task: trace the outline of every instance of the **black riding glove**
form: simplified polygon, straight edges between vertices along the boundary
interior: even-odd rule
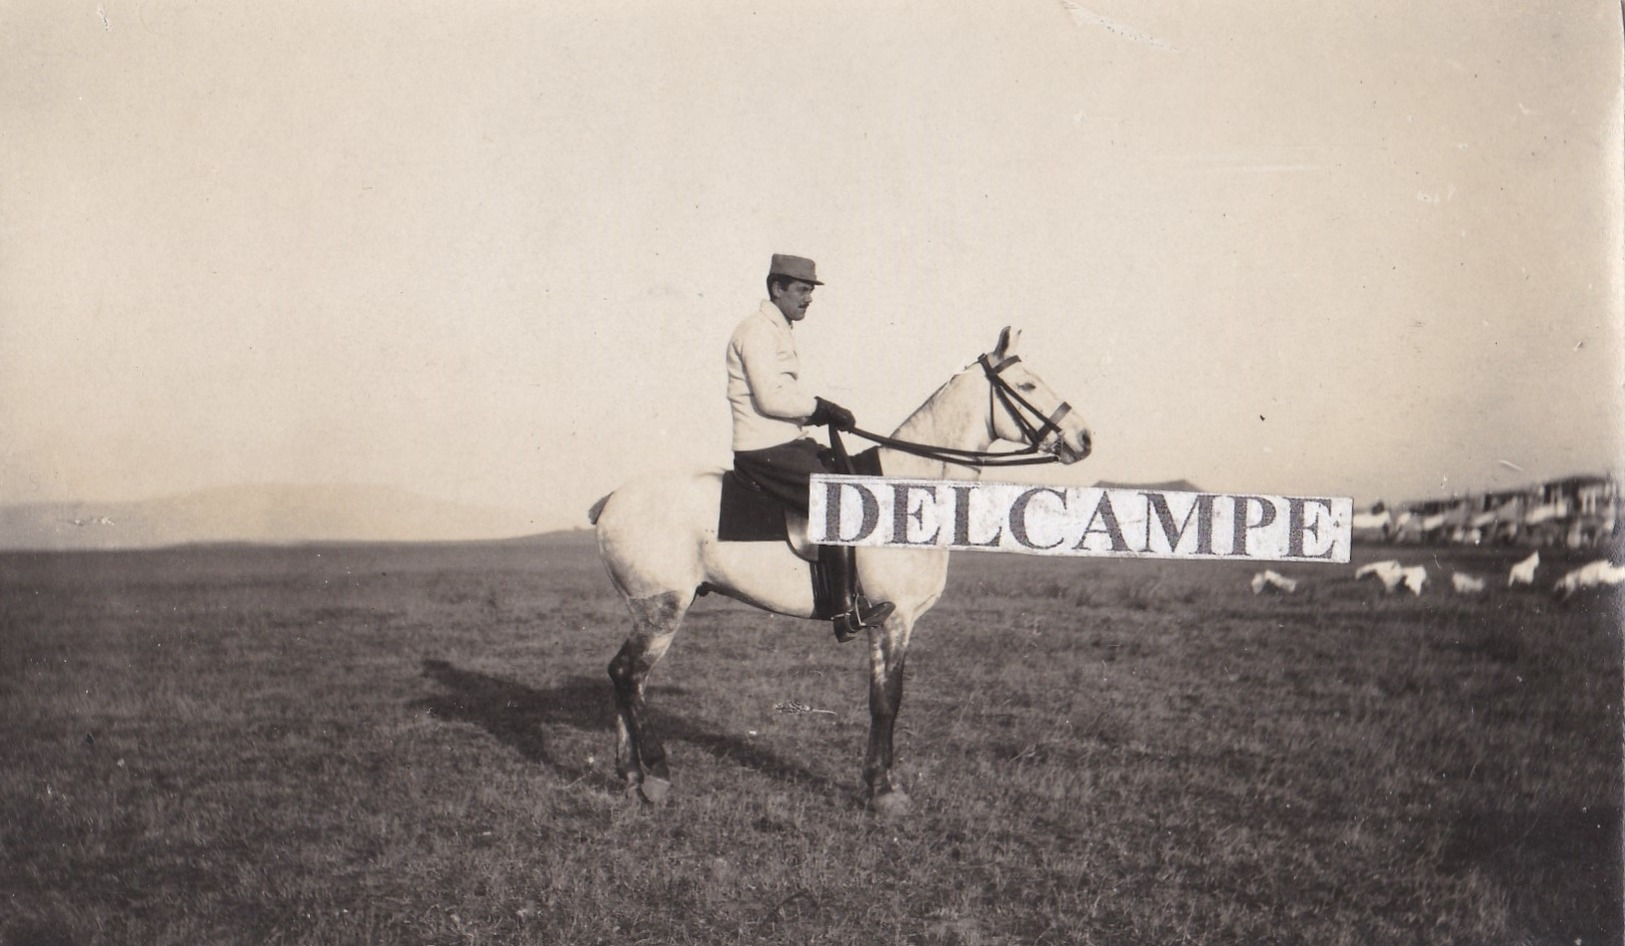
[[[815,398],[816,408],[806,423],[811,426],[820,426],[829,425],[840,431],[847,432],[853,430],[855,426],[855,417],[850,411],[839,405],[821,398]]]

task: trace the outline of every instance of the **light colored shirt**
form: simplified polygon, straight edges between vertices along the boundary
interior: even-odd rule
[[[763,301],[758,310],[739,324],[729,341],[726,357],[728,378],[727,391],[733,418],[732,448],[736,451],[756,450],[779,445],[807,436],[802,424],[816,409],[816,399],[803,389],[792,326],[770,301]]]

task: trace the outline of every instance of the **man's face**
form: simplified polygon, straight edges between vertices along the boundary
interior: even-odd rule
[[[773,295],[772,300],[789,322],[797,322],[805,317],[807,308],[810,306],[812,293],[816,287],[809,283],[797,280],[793,280],[786,283],[777,284]]]

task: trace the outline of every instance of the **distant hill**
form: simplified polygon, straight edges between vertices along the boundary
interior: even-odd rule
[[[512,545],[569,545],[596,546],[596,530],[588,527],[582,527],[527,535],[501,540],[501,544]]]
[[[1143,490],[1159,492],[1202,492],[1200,487],[1184,479],[1170,481],[1147,483],[1134,483],[1110,481],[1099,481],[1094,484],[1096,488]]]
[[[433,500],[397,487],[342,485],[245,485],[211,489],[148,501],[113,503],[39,503],[0,506],[0,550],[65,550],[145,548],[204,543],[401,542],[505,539],[530,533],[538,524],[522,512]]]

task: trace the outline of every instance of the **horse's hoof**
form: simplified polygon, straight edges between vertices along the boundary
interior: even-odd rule
[[[873,798],[872,804],[873,811],[881,819],[889,822],[903,819],[909,814],[912,806],[911,800],[907,794],[899,790],[894,790]]]
[[[670,792],[671,784],[669,780],[655,777],[646,777],[638,787],[638,792],[644,802],[658,806],[665,803]]]

